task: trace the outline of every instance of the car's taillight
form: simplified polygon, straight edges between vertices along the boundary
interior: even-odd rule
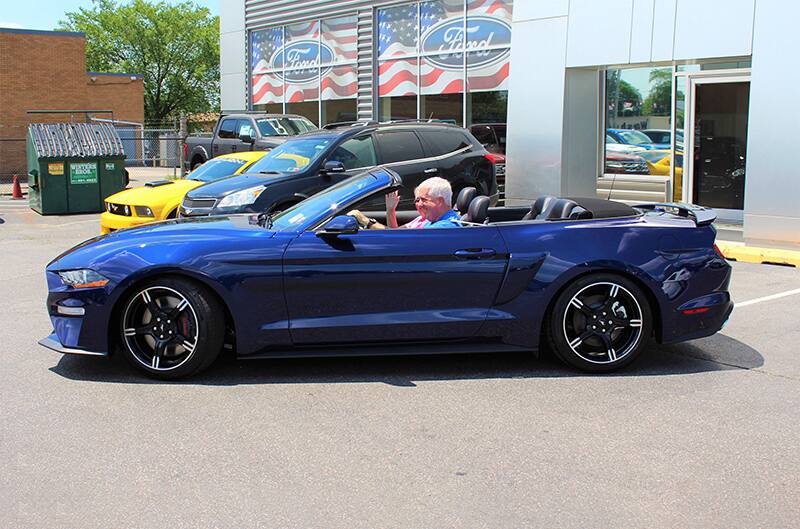
[[[715,242],[713,245],[715,252],[720,258],[725,259],[725,257],[723,253],[717,245]]]
[[[183,145],[183,149],[184,159],[187,159],[188,157],[189,152],[188,148],[188,144],[184,143]]]
[[[488,153],[484,155],[485,158],[493,164],[496,164],[500,162],[500,158],[494,154],[492,153]]]

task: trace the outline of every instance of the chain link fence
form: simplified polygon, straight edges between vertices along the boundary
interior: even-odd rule
[[[125,164],[129,167],[156,167],[170,170],[173,175],[179,173],[183,141],[176,127],[141,127],[117,125],[116,129],[121,139],[126,156]],[[12,193],[14,176],[18,177],[23,192],[27,192],[27,180],[26,138],[0,138],[0,195],[8,195]]]
[[[174,128],[145,128],[116,126],[116,129],[120,136],[126,156],[126,166],[137,166],[173,168],[179,168],[182,145],[182,139],[179,134],[179,130]]]
[[[18,177],[20,183],[23,187],[23,191],[27,184],[26,138],[0,138],[0,195],[12,194],[12,185],[14,176]]]

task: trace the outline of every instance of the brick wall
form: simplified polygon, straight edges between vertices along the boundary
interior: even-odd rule
[[[100,109],[110,109],[114,111],[114,119],[139,123],[144,123],[144,92],[142,76],[135,76],[119,74],[87,73],[85,78],[87,82],[87,101],[91,108]],[[98,114],[97,117],[103,117],[110,118],[110,116],[102,116]]]
[[[85,63],[85,39],[84,34],[0,29],[0,183],[6,182],[13,173],[26,174],[25,141],[28,123],[69,121],[72,116],[52,114],[28,115],[27,110],[112,109],[116,119],[142,122],[144,117],[143,100],[143,83],[140,75],[133,81],[130,75],[87,74]],[[85,119],[84,113],[73,114],[76,121]]]

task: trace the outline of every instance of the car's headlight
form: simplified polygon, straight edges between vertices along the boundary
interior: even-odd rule
[[[226,196],[217,204],[217,208],[226,207],[241,206],[253,204],[258,197],[264,190],[264,186],[257,186],[236,192]]]
[[[57,272],[64,284],[76,288],[89,288],[106,286],[105,285],[110,281],[100,274],[90,269],[82,269],[78,270],[74,270]]]
[[[149,207],[145,206],[134,206],[135,211],[137,216],[140,217],[154,217],[154,215],[152,211]]]

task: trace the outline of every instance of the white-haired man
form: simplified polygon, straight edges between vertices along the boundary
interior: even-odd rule
[[[386,199],[387,209],[387,223],[389,228],[446,228],[461,227],[460,217],[456,211],[452,209],[452,190],[449,182],[441,177],[433,177],[425,180],[414,190],[415,197],[414,204],[420,216],[403,226],[398,226],[396,215],[396,209],[399,203],[399,196],[396,191],[387,195]],[[354,216],[362,227],[373,229],[386,229],[387,227],[367,217],[358,210],[353,210],[347,214]]]

